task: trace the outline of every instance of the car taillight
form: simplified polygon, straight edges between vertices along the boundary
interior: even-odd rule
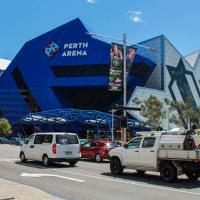
[[[54,143],[52,147],[52,150],[53,154],[56,154],[56,144]]]

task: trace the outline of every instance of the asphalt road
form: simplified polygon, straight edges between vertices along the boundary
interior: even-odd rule
[[[109,168],[109,162],[104,162],[99,164],[92,161],[85,160],[78,162],[75,167],[70,167],[66,164],[54,164],[48,168],[43,167],[41,163],[37,162],[29,162],[22,164],[18,161],[19,147],[7,145],[0,145],[0,178],[2,178],[38,188],[60,198],[71,200],[122,200],[162,200],[185,200],[190,198],[192,200],[200,199],[200,180],[195,182],[189,181],[185,176],[181,176],[176,183],[167,184],[162,182],[158,173],[148,173],[143,176],[138,175],[135,171],[129,170],[125,170],[125,173],[121,176],[117,176],[115,177],[111,176]]]

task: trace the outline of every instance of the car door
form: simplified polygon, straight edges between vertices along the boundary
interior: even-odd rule
[[[90,147],[88,149],[88,158],[94,159],[96,155],[97,147],[97,142],[93,141],[92,140]]]
[[[140,161],[140,167],[148,168],[152,169],[156,167],[155,165],[156,163],[156,155],[157,157],[156,148],[156,137],[144,137],[139,153]]]
[[[45,135],[39,134],[38,133],[35,137],[33,145],[33,150],[34,148],[33,155],[33,159],[36,160],[40,161],[42,160],[43,148],[43,144]]]
[[[24,149],[25,155],[25,157],[28,159],[33,159],[34,147],[33,140],[34,142],[35,135],[31,135],[28,139],[27,144],[26,143],[24,147],[25,151]]]
[[[89,156],[90,152],[91,142],[88,142],[84,144],[81,146],[81,157],[84,158],[89,158],[90,154]]]
[[[124,165],[130,168],[134,168],[138,166],[139,166],[139,150],[142,138],[140,137],[138,137],[133,139],[124,147],[123,152],[123,161]]]

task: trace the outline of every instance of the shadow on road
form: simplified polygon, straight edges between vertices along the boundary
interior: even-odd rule
[[[83,162],[86,162],[100,164],[105,163],[103,164],[110,163],[110,161],[108,160],[103,160],[102,162],[98,163],[93,159],[91,159],[81,158],[82,163]]]
[[[171,189],[191,189],[200,188],[200,180],[193,181],[180,176],[178,180],[172,183],[169,183],[163,182],[159,175],[155,175],[149,174],[140,175],[136,172],[130,173],[132,172],[125,172],[121,175],[115,176],[111,175],[111,173],[102,173],[102,175],[110,177],[115,178],[123,179],[123,181],[134,181],[139,183],[137,184],[147,184],[160,187],[162,186],[167,187]]]
[[[93,159],[81,158],[80,162],[81,161],[86,162],[99,164],[103,164],[110,163],[110,161],[108,160],[104,160],[99,163],[97,162]]]
[[[43,166],[42,162],[36,161],[28,161],[24,163],[22,163],[18,161],[14,162],[18,165],[29,167],[32,167],[40,169],[52,169],[56,168],[54,169],[61,168],[73,168],[77,166],[73,166],[73,167],[68,165],[68,163],[52,163],[47,167]]]

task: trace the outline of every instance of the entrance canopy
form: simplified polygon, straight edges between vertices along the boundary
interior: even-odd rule
[[[69,108],[71,109],[57,109],[39,112],[34,113],[30,113],[21,120],[14,124],[16,125],[20,125],[22,127],[27,125],[31,125],[34,127],[34,131],[62,131],[71,131],[79,133],[84,132],[86,133],[89,130],[93,129],[94,133],[94,134],[98,134],[99,132],[104,131],[108,134],[111,135],[112,129],[112,115],[108,113],[98,111],[94,110],[85,110],[73,109]],[[137,127],[140,123],[139,121],[131,119],[132,120],[128,120],[128,123],[129,127]],[[114,116],[114,122],[119,121],[120,117],[118,116]]]

